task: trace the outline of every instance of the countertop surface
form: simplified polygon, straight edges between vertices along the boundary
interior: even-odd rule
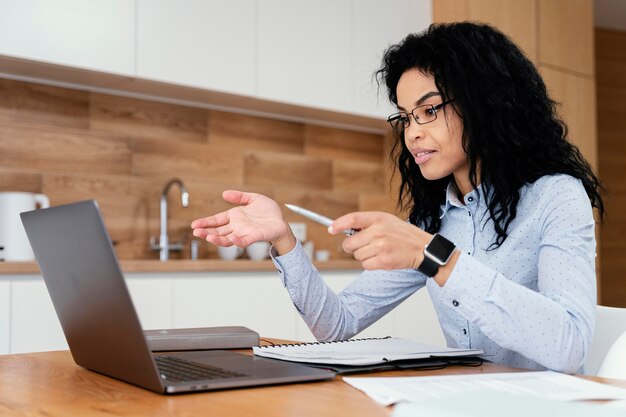
[[[211,272],[215,271],[246,272],[275,271],[275,265],[269,260],[257,261],[245,260],[226,261],[215,259],[205,259],[203,260],[172,260],[164,262],[157,260],[120,260],[120,264],[123,272]],[[40,274],[40,270],[36,262],[0,262],[0,275],[33,274]],[[324,262],[313,262],[318,270],[361,270],[360,263],[352,260],[332,260]]]

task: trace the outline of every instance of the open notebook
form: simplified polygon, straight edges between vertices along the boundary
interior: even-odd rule
[[[436,358],[441,358],[475,356],[482,354],[483,350],[471,349],[459,349],[433,346],[419,343],[411,340],[393,337],[379,338],[353,339],[333,342],[318,342],[299,344],[287,344],[271,346],[255,347],[253,349],[255,355],[290,361],[317,364],[360,365],[368,365],[381,364],[396,361]]]

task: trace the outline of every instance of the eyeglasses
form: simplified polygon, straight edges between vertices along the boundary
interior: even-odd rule
[[[416,123],[421,125],[430,123],[437,119],[437,111],[455,100],[452,98],[451,100],[445,101],[437,105],[419,105],[410,112],[412,113],[400,112],[393,114],[388,117],[387,121],[396,132],[401,133],[407,128],[409,127],[411,119],[410,119],[409,114],[412,116]]]

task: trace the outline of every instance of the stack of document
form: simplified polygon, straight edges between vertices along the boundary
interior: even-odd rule
[[[413,417],[417,416],[440,417],[574,417],[623,417],[625,412],[605,405],[579,402],[571,402],[565,403],[561,401],[523,395],[506,393],[499,391],[481,391],[480,393],[447,395],[442,399],[434,399],[411,403],[400,404],[394,408],[392,417]]]
[[[626,399],[626,389],[619,388],[572,376],[549,371],[525,372],[409,377],[355,378],[343,378],[345,382],[362,391],[383,406],[401,402],[413,402],[420,403],[435,400],[441,403],[451,403],[447,400],[450,396],[463,395],[478,399],[484,398],[486,392],[493,397],[511,394],[522,395],[530,399],[540,398],[557,401]],[[527,416],[537,415],[531,413]]]
[[[469,349],[459,349],[433,346],[419,343],[408,339],[387,337],[383,338],[357,339],[333,342],[320,342],[301,344],[253,347],[254,355],[283,360],[315,364],[364,365],[369,365],[408,360],[474,356],[482,354],[483,350]]]

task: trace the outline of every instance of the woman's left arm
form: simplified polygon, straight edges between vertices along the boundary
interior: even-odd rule
[[[442,267],[434,278],[440,287],[440,301],[454,309],[467,320],[479,326],[484,334],[502,347],[519,353],[549,369],[565,372],[577,372],[583,364],[591,343],[595,323],[596,289],[595,262],[595,224],[591,207],[583,186],[571,177],[560,176],[552,179],[542,194],[542,204],[537,216],[539,239],[537,263],[528,267],[537,269],[537,290],[530,289],[466,253],[456,251],[447,266]],[[366,269],[390,269],[417,268],[423,259],[423,248],[433,236],[389,214],[370,212],[349,214],[334,221],[331,233],[338,233],[349,228],[361,228],[362,231],[344,241],[344,250],[353,253]],[[512,249],[509,259],[514,263],[516,255]]]
[[[518,352],[530,359],[552,370],[573,373],[578,371],[583,364],[591,343],[595,324],[596,292],[595,257],[596,253],[595,226],[592,209],[583,187],[578,181],[562,176],[546,187],[538,204],[543,203],[537,213],[539,241],[537,264],[526,266],[532,268],[537,267],[537,290],[528,288],[464,253],[460,255],[453,270],[441,290],[442,299],[468,320],[478,325],[485,335],[504,348]],[[510,254],[510,262],[516,262],[514,249]]]

